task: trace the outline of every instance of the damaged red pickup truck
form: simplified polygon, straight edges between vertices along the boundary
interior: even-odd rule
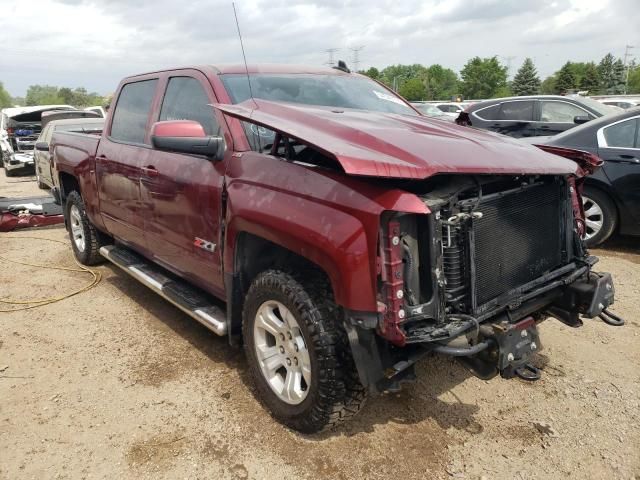
[[[259,398],[278,420],[295,429],[312,433],[356,414],[369,394],[393,390],[414,377],[414,363],[431,351],[456,356],[476,375],[535,378],[538,373],[529,363],[531,354],[542,348],[536,325],[550,316],[572,326],[581,326],[580,317],[603,316],[615,297],[611,275],[591,270],[597,259],[587,254],[580,237],[583,225],[579,194],[582,176],[600,161],[582,152],[558,149],[552,154],[505,137],[421,117],[402,98],[368,78],[339,69],[271,66],[187,68],[149,73],[125,79],[119,87],[101,138],[75,133],[55,133],[52,142],[58,197],[62,201],[73,250],[79,262],[90,265],[106,258],[219,335],[227,335],[232,343],[243,343]]]

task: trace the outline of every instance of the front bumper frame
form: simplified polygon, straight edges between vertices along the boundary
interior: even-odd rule
[[[475,331],[480,333],[473,341],[478,342],[489,339],[493,342],[492,354],[488,351],[463,357],[463,361],[478,361],[496,372],[508,373],[525,364],[528,356],[520,347],[522,343],[527,352],[533,353],[542,347],[535,326],[549,316],[575,327],[582,325],[580,317],[595,318],[614,303],[615,291],[611,275],[607,273],[595,273],[590,270],[598,258],[588,257],[583,260],[573,262],[502,296],[503,301],[495,302],[465,328],[446,329],[446,325],[439,331],[421,341],[409,342],[402,348],[391,346],[370,327],[381,320],[376,313],[355,312],[345,311],[345,324],[354,360],[362,383],[374,393],[396,388],[400,382],[412,376],[415,363],[429,353],[457,338],[473,335]],[[520,336],[523,319],[527,321],[527,341],[519,344],[515,355],[512,343],[505,344],[504,337],[496,339],[495,325],[501,325],[499,329],[511,332],[511,325]],[[496,359],[492,366],[486,363],[486,358]],[[480,378],[490,378],[486,368]],[[514,354],[514,359],[510,360],[509,353]],[[535,343],[536,347],[532,349],[530,343]],[[483,368],[475,368],[479,372]]]

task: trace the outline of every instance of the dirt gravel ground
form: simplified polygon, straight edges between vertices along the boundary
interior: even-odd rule
[[[575,330],[551,320],[541,325],[543,352],[537,359],[544,369],[543,379],[532,384],[517,380],[478,380],[449,358],[432,356],[418,366],[418,381],[398,394],[374,398],[356,419],[333,432],[312,436],[300,435],[277,424],[253,397],[243,354],[110,265],[95,268],[104,276],[101,283],[90,291],[50,305],[13,313],[0,313],[0,479],[74,479],[91,478],[174,479],[324,479],[559,479],[640,479],[640,249],[638,240],[625,238],[595,252],[601,259],[599,267],[614,274],[617,292],[616,312],[627,318],[627,325],[618,329],[594,320]],[[29,299],[63,295],[91,280],[87,274],[30,267],[0,260],[0,298]],[[65,231],[61,227],[0,234],[0,254],[10,260],[74,266]],[[41,194],[28,177],[6,179],[0,169],[0,196]],[[33,238],[56,239],[63,244]]]

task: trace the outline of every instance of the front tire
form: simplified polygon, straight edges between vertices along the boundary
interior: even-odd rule
[[[100,248],[110,243],[107,236],[95,228],[88,218],[82,198],[78,192],[72,191],[67,198],[65,206],[65,218],[75,258],[83,265],[95,265],[104,261],[104,259],[99,252]]]
[[[364,404],[366,392],[359,381],[339,315],[339,310],[331,298],[331,291],[325,279],[318,275],[309,275],[304,282],[286,272],[269,270],[257,275],[248,291],[243,312],[243,332],[245,352],[259,398],[276,419],[293,429],[306,433],[318,432],[356,414]]]
[[[615,206],[611,199],[606,194],[599,190],[591,188],[586,188],[582,196],[584,210],[585,214],[586,232],[583,238],[584,242],[587,247],[594,247],[606,241],[612,234],[615,230],[617,223],[617,211]]]

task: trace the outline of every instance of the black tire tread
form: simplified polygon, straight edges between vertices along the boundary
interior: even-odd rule
[[[99,252],[100,248],[111,243],[109,237],[96,229],[89,219],[86,212],[84,202],[81,195],[76,191],[71,191],[67,197],[65,207],[65,217],[69,220],[69,212],[71,205],[75,204],[79,209],[85,233],[85,248],[84,252],[79,252],[76,247],[72,237],[71,230],[69,226],[69,234],[73,251],[77,260],[84,265],[90,266],[104,262],[104,258]]]
[[[304,415],[288,415],[282,412],[276,412],[265,403],[265,395],[273,395],[268,386],[263,385],[262,375],[257,366],[252,364],[253,346],[245,340],[245,351],[249,360],[251,372],[261,400],[278,420],[296,430],[306,433],[315,433],[332,427],[338,423],[355,415],[364,404],[366,393],[360,384],[349,350],[345,348],[346,333],[341,325],[337,307],[332,299],[331,290],[323,276],[307,272],[292,273],[279,270],[268,270],[258,275],[252,283],[247,294],[247,299],[253,299],[261,289],[276,289],[283,293],[300,314],[299,322],[304,322],[311,336],[309,346],[315,350],[319,364],[317,369],[319,386],[317,400]],[[251,307],[251,302],[246,300],[243,315],[243,335],[245,339],[251,338],[249,330],[252,324],[248,311]]]

